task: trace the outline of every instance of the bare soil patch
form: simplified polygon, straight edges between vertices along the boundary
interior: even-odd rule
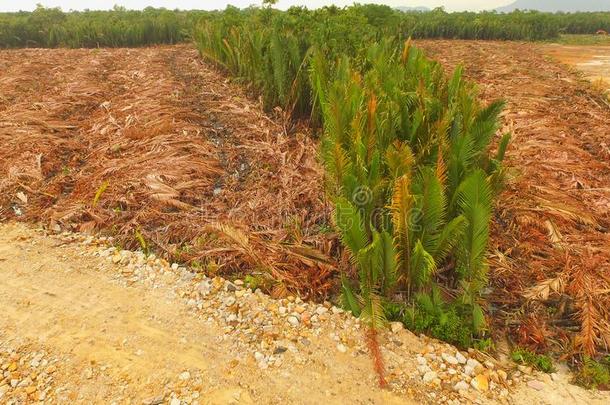
[[[467,366],[444,361],[458,350],[446,344],[399,329],[381,333],[380,342],[387,369],[388,389],[379,389],[360,321],[333,306],[302,302],[294,298],[276,300],[233,283],[174,268],[161,259],[115,249],[104,241],[78,234],[53,234],[18,223],[0,224],[0,308],[0,402],[12,404],[30,403],[87,404],[95,403],[190,404],[342,404],[348,402],[362,404],[455,404],[475,402],[481,404],[554,404],[564,402],[583,404],[607,404],[608,393],[591,392],[569,384],[569,376],[564,370],[552,376],[517,371],[515,364],[489,363],[489,356],[473,351],[461,354],[470,360],[479,359],[482,372],[475,380],[488,382],[490,387],[478,392],[471,383],[459,391],[454,388],[455,380],[472,381],[462,372]],[[440,383],[426,378],[433,369]],[[288,319],[300,315],[302,320],[295,324]]]
[[[610,90],[610,46],[577,46],[555,45],[549,45],[542,48],[545,53],[562,63],[569,65],[582,72],[586,78],[590,80],[597,86],[607,91]]]

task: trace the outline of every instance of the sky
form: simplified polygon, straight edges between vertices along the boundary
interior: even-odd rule
[[[88,9],[108,9],[118,4],[130,9],[140,9],[150,6],[157,7],[189,9],[204,9],[208,10],[225,8],[229,4],[239,7],[246,7],[252,4],[260,4],[262,0],[0,0],[0,11],[12,11],[25,10],[30,11],[35,9],[37,2],[47,7],[60,7],[65,11],[72,9],[77,10]],[[394,7],[401,6],[424,6],[432,8],[440,6],[444,6],[447,11],[474,10],[491,9],[512,3],[512,0],[394,0],[360,0],[359,3],[383,3]],[[354,0],[280,0],[276,7],[283,9],[296,5],[306,5],[309,9],[330,4],[341,6],[353,4]]]

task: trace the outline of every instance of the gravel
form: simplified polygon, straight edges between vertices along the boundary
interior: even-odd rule
[[[106,245],[113,240],[100,240],[67,233],[63,238],[82,242],[88,254],[102,258],[108,262],[108,267],[100,270],[114,272],[116,282],[126,286],[138,283],[152,289],[169,287],[205,322],[217,324],[225,333],[219,340],[231,342],[236,359],[250,356],[261,372],[284,367],[287,362],[306,365],[310,361],[307,352],[329,349],[319,344],[321,337],[330,338],[339,353],[347,353],[351,356],[370,356],[364,333],[365,328],[357,318],[328,302],[321,303],[305,302],[298,297],[290,296],[280,299],[273,299],[259,290],[252,291],[240,280],[230,281],[217,277],[209,277],[200,272],[191,272],[175,263],[171,264],[153,255],[146,256],[141,252],[117,251],[114,247]],[[514,381],[498,364],[486,356],[474,351],[461,352],[449,345],[424,336],[416,337],[399,323],[391,323],[387,334],[381,340],[381,349],[388,374],[392,379],[392,389],[399,392],[418,391],[430,402],[455,404],[475,400],[479,394],[489,398],[504,398]],[[42,369],[47,358],[38,354],[27,359],[27,364],[33,368]],[[164,402],[174,405],[182,403],[176,393],[162,397]],[[185,371],[176,378],[186,383],[194,379],[189,371]],[[0,393],[7,390],[6,384],[0,383]],[[147,403],[156,403],[158,397],[151,397]],[[31,395],[47,395],[48,391],[38,392]],[[409,371],[417,368],[417,376]]]

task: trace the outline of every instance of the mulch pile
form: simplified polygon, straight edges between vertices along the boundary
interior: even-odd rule
[[[328,211],[324,196],[315,140],[304,130],[288,134],[280,124],[262,113],[259,104],[249,99],[242,89],[205,66],[191,46],[138,49],[74,50],[21,50],[0,52],[0,201],[0,219],[13,218],[46,222],[51,228],[84,231],[103,231],[117,237],[123,247],[160,250],[170,260],[188,262],[209,272],[234,272],[246,268],[280,296],[294,289],[304,294],[325,294],[332,285],[334,264],[329,257],[336,241],[319,230],[328,228]]]
[[[508,106],[504,116],[505,130],[513,133],[512,143],[507,153],[507,164],[512,167],[512,179],[499,201],[496,210],[490,274],[493,290],[490,296],[493,319],[512,332],[515,343],[539,350],[558,348],[566,355],[576,352],[594,353],[599,350],[607,352],[610,342],[610,109],[604,99],[576,74],[545,57],[535,45],[500,42],[446,41],[418,41],[417,45],[452,71],[457,64],[463,64],[468,78],[477,83],[483,100],[489,101],[500,98],[507,100]]]

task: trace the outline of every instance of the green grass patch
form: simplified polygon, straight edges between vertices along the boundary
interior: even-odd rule
[[[585,35],[565,34],[560,36],[558,40],[551,42],[558,43],[564,45],[578,45],[597,46],[601,46],[606,45],[610,46],[610,35]]]
[[[517,348],[511,355],[512,360],[517,363],[530,366],[533,368],[546,373],[551,373],[555,371],[552,360],[549,356],[545,355],[537,354],[527,349],[523,348]]]
[[[588,357],[585,357],[581,366],[575,376],[575,383],[589,389],[603,389],[607,390],[610,389],[610,356],[606,356],[603,360],[597,361]]]

